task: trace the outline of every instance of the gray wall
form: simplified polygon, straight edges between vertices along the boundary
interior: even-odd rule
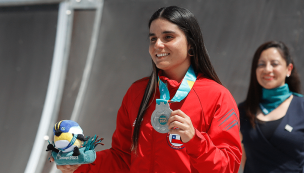
[[[0,158],[0,172],[14,173],[23,172],[27,163],[33,145],[45,99],[51,68],[54,49],[58,11],[58,5],[53,5],[24,6],[12,7],[0,7],[0,132],[4,136],[0,138],[0,152],[4,157]]]

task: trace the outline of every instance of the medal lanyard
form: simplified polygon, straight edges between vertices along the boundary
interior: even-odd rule
[[[164,104],[172,102],[179,102],[185,98],[189,93],[195,82],[197,77],[192,67],[193,66],[190,66],[179,87],[176,93],[172,99],[170,101],[170,94],[166,84],[161,81],[159,77],[158,78],[158,82],[160,94],[160,99],[156,99],[156,103],[159,105],[162,102],[164,102]]]

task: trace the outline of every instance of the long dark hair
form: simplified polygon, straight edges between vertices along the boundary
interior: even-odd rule
[[[263,51],[269,48],[276,48],[286,62],[287,67],[290,63],[293,64],[293,69],[290,76],[285,79],[285,83],[287,83],[289,87],[290,91],[294,92],[301,93],[301,88],[300,79],[295,67],[293,60],[290,55],[288,47],[282,42],[278,41],[269,41],[259,46],[254,55],[252,62],[250,79],[250,83],[247,95],[244,106],[245,106],[246,115],[249,119],[252,126],[255,127],[255,123],[256,115],[261,97],[262,93],[262,86],[258,83],[257,79],[256,72],[257,67],[259,58]]]
[[[176,25],[183,31],[186,36],[188,44],[190,44],[192,50],[191,63],[196,73],[201,73],[205,77],[213,80],[220,84],[221,84],[220,80],[217,75],[211,63],[206,49],[204,44],[202,35],[201,30],[197,21],[194,16],[189,10],[175,6],[168,7],[164,7],[157,10],[152,16],[149,21],[149,29],[152,22],[157,19],[161,18],[166,20]],[[132,151],[136,152],[137,148],[141,122],[146,110],[149,106],[149,103],[152,97],[154,98],[156,92],[157,86],[157,77],[159,69],[156,66],[152,61],[153,70],[151,75],[147,86],[140,106],[135,124],[132,141],[133,140]]]

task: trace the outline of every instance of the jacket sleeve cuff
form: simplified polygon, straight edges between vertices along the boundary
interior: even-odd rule
[[[187,152],[189,156],[196,158],[198,158],[200,156],[202,149],[202,143],[206,141],[205,137],[203,136],[201,132],[199,132],[196,128],[195,130],[195,134],[191,140],[186,143],[184,143],[186,149],[186,153]]]

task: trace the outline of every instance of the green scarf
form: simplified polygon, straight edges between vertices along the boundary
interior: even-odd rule
[[[303,95],[293,92],[290,91],[288,85],[289,84],[283,84],[285,85],[272,89],[268,89],[262,88],[262,96],[260,104],[259,104],[262,111],[266,116],[268,114],[275,109],[283,102],[293,94],[299,97],[303,97]]]

